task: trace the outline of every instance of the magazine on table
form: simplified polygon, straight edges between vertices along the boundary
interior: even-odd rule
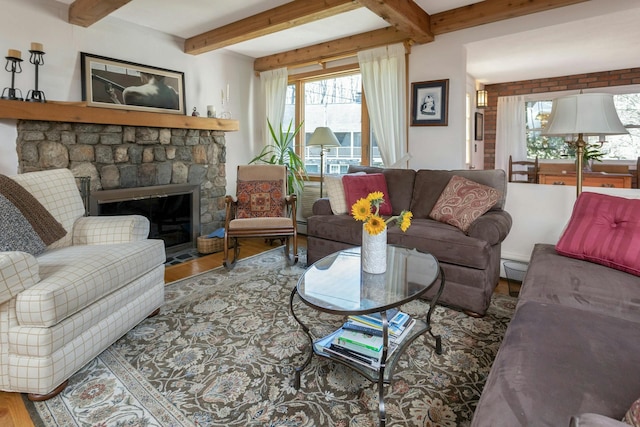
[[[316,352],[327,354],[351,361],[375,370],[379,369],[383,350],[383,342],[381,330],[375,329],[356,321],[352,319],[348,319],[343,326],[330,334],[315,341],[314,346]],[[411,318],[404,322],[403,331],[398,335],[389,335],[388,350],[387,359],[397,349],[399,345],[416,323],[415,319]]]

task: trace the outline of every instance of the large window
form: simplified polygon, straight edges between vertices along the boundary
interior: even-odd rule
[[[614,135],[606,137],[606,141],[600,149],[604,160],[636,160],[640,155],[640,93],[631,93],[627,94],[614,94],[614,102],[620,119],[629,132],[629,135]],[[560,137],[552,137],[542,136],[541,133],[550,115],[552,104],[552,100],[526,101],[527,154],[529,158],[550,159],[558,159],[575,158],[575,150]],[[588,143],[599,143],[596,136],[585,138]]]
[[[290,76],[290,83],[288,87],[283,125],[287,127],[290,120],[304,120],[304,134],[297,151],[304,159],[308,174],[315,175],[320,173],[320,148],[305,145],[317,127],[328,127],[334,132],[339,143],[338,147],[324,148],[324,173],[345,173],[350,164],[367,164],[383,166],[377,145],[368,125],[367,112],[363,105],[363,96],[362,81],[360,73],[352,71],[344,74],[331,76],[322,75],[300,77]],[[305,96],[296,96],[297,91]]]

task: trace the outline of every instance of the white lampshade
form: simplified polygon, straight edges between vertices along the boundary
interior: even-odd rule
[[[573,134],[594,135],[611,135],[628,133],[619,118],[614,105],[612,94],[598,93],[588,93],[567,96],[554,99],[551,114],[541,135],[560,135],[564,136]]]
[[[307,146],[322,146],[327,147],[340,145],[336,137],[329,127],[317,127],[307,143]]]

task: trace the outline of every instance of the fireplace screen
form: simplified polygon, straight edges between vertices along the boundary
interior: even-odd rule
[[[150,222],[150,229],[149,238],[159,239],[163,240],[168,253],[173,253],[188,248],[194,248],[200,227],[199,187],[195,185],[164,185],[158,186],[98,191],[91,193],[91,215],[129,215],[133,214],[145,216]]]

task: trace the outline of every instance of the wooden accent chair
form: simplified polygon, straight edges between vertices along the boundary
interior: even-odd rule
[[[535,161],[513,161],[511,154],[509,157],[509,163],[508,180],[509,182],[528,183],[538,183],[538,173],[539,169],[538,158],[536,157]],[[513,167],[515,165],[525,166],[527,170],[514,170]],[[516,179],[523,176],[527,178],[524,180],[520,179]]]
[[[233,268],[238,258],[240,248],[238,242],[238,238],[249,237],[282,238],[285,244],[284,248],[286,256],[290,264],[295,264],[298,260],[296,209],[296,203],[297,199],[295,194],[287,195],[287,166],[266,164],[238,165],[237,172],[237,186],[236,197],[228,195],[225,197],[226,211],[223,260],[223,265],[229,269]],[[233,259],[229,260],[229,250],[233,245]],[[290,240],[292,240],[293,254],[290,254]]]

